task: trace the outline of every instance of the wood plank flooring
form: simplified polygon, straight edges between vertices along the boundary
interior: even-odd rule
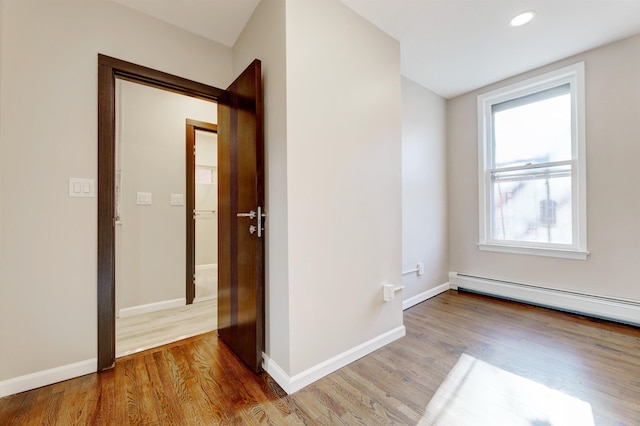
[[[210,299],[188,305],[132,316],[116,319],[116,357],[121,357],[208,332],[217,330],[217,299]]]
[[[213,333],[206,334],[119,359],[113,369],[0,399],[0,425],[56,424],[63,425],[206,425],[223,424],[392,425],[504,425],[623,425],[636,426],[640,424],[640,329],[636,328],[462,292],[449,291],[405,311],[406,336],[293,394],[287,396],[267,374],[255,375],[244,366]],[[576,406],[562,417],[551,411]],[[529,389],[535,389],[542,398],[536,399]]]

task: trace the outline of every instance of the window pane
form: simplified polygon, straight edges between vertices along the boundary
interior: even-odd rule
[[[508,101],[505,105],[497,104],[493,110],[494,148],[493,168],[496,168],[570,160],[572,156],[571,149],[571,98],[569,93],[549,97],[537,96],[524,97],[520,102]]]
[[[497,240],[538,242],[564,244],[572,244],[572,205],[571,182],[571,165],[544,168],[492,173],[493,194],[492,211],[492,239]]]

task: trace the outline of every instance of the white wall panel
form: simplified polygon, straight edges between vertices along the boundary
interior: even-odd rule
[[[417,269],[417,263],[423,263],[425,272],[419,276],[417,271],[403,275],[404,290],[402,299],[407,300],[420,295],[432,294],[428,292],[447,282],[448,266],[448,228],[446,142],[446,101],[439,96],[410,80],[403,77],[402,82],[402,189],[403,271]]]

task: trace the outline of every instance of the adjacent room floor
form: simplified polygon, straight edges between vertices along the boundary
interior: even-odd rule
[[[188,305],[159,311],[116,319],[116,354],[117,358],[208,332],[217,330],[217,299],[210,299]]]

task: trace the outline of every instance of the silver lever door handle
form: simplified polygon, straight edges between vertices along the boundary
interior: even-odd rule
[[[251,219],[257,218],[256,217],[257,213],[253,210],[252,210],[248,213],[237,213],[237,217],[248,217]]]
[[[266,216],[267,215],[262,212],[262,207],[258,205],[258,218],[257,223],[258,221],[257,228],[257,235],[260,239],[262,237],[263,229],[264,231],[263,224],[263,220]]]

